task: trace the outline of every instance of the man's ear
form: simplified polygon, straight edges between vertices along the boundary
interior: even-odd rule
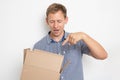
[[[65,19],[65,23],[66,25],[68,21],[68,17],[66,17]]]
[[[46,22],[48,25],[48,18],[46,16]]]

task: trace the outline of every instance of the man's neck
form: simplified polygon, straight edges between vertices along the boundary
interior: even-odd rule
[[[62,38],[64,35],[64,30],[63,33],[61,35],[57,36],[52,35],[52,33],[50,33],[50,36],[54,41],[59,42]]]

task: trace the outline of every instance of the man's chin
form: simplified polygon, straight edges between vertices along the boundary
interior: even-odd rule
[[[59,37],[59,34],[54,34],[55,37]]]
[[[61,34],[57,33],[52,34],[56,37],[57,37]]]

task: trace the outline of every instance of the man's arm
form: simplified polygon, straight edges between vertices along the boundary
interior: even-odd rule
[[[100,60],[107,58],[107,53],[103,47],[96,41],[86,34],[82,32],[75,32],[77,33],[73,33],[69,34],[65,41],[64,41],[62,45],[65,45],[68,41],[70,44],[71,45],[76,44],[78,41],[83,40],[87,45],[90,50],[90,55],[97,59],[102,59]]]

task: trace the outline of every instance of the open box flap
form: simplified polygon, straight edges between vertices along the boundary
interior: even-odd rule
[[[25,60],[24,64],[29,65],[40,67],[44,67],[43,68],[57,72],[60,72],[61,67],[62,63],[64,57],[61,55],[59,55],[45,51],[39,50],[34,50],[26,49],[25,53],[27,53],[24,55],[25,57],[24,61]]]

